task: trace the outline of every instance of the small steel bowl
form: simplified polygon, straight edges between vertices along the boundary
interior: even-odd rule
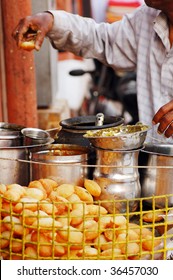
[[[119,126],[107,129],[99,130],[93,132],[89,131],[84,135],[91,143],[94,147],[101,149],[112,150],[128,150],[137,149],[143,146],[144,142],[146,138],[147,132],[150,128],[149,126],[145,125],[128,125],[124,126]]]
[[[50,138],[50,134],[46,131],[41,129],[35,128],[25,128],[21,130],[21,134],[22,133],[24,138],[23,141],[25,146],[36,145],[40,144],[44,144],[48,142]]]

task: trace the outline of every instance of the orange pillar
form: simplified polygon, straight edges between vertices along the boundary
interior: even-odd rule
[[[12,32],[18,23],[19,19],[26,16],[31,14],[31,0],[24,0],[1,0],[3,26],[4,44],[5,70],[7,98],[8,122],[12,123],[21,124],[19,125],[38,127],[37,111],[36,84],[35,76],[34,57],[34,53],[21,50],[17,48],[15,40],[11,36]]]
[[[2,104],[2,76],[0,72],[0,123],[3,119],[3,115]],[[0,58],[0,69],[2,72],[1,65],[1,55]]]
[[[58,10],[64,10],[68,12],[71,12],[72,10],[72,0],[63,0],[65,1],[60,0],[56,0],[56,6]]]

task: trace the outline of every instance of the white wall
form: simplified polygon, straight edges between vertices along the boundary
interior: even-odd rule
[[[96,22],[100,22],[105,21],[105,14],[108,2],[108,0],[90,0],[91,2],[92,13],[93,17],[96,21]]]
[[[52,105],[54,101],[56,95],[57,89],[57,55],[58,57],[57,51],[51,45],[48,40],[44,40],[42,47],[39,52],[34,52],[35,57],[36,71],[36,76],[37,98],[37,103],[38,107],[48,107]],[[32,12],[33,14],[38,12],[56,8],[55,1],[56,0],[32,0]]]
[[[96,22],[100,22],[105,21],[105,14],[106,10],[109,0],[90,0],[91,2],[92,13],[93,17],[96,21]],[[132,2],[137,0],[124,0],[124,2]],[[138,0],[142,5],[144,2],[144,0]],[[123,2],[123,0],[120,1]]]

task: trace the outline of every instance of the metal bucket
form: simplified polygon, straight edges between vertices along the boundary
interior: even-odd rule
[[[168,196],[168,201],[166,201],[165,195],[173,194],[173,145],[169,144],[146,144],[145,149],[140,152],[145,153],[145,159],[143,162],[144,168],[141,168],[140,172],[141,176],[141,181],[142,195],[143,197],[162,196],[164,197],[155,198],[155,203],[157,208],[162,208],[166,207],[166,203],[168,203],[168,206],[171,207],[173,206],[173,199],[170,195],[170,199]],[[152,199],[148,199],[147,203],[152,204]]]
[[[24,160],[28,160],[28,150],[22,146],[23,141],[21,133],[21,129],[25,128],[24,127],[16,124],[10,123],[1,122],[0,125],[0,183],[6,184],[17,183],[23,185],[27,185],[29,180],[29,168],[28,163],[21,161]]]
[[[0,147],[0,183],[6,184],[10,184],[15,183],[25,186],[29,183],[29,164],[28,159],[29,161],[28,154],[28,149],[24,147],[20,146],[21,147],[3,147],[5,148]]]
[[[42,178],[51,178],[57,181],[59,184],[64,183],[69,183],[79,185],[83,185],[83,181],[86,176],[87,178],[88,171],[87,167],[88,153],[88,148],[82,147],[77,145],[59,144],[52,144],[44,149],[32,151],[30,154],[31,166],[31,172],[30,174],[31,180],[36,180]]]

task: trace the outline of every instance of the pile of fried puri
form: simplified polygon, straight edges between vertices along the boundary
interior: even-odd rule
[[[53,180],[48,178],[44,178],[39,180],[31,181],[27,187],[18,184],[0,185],[1,204],[1,233],[0,242],[1,246],[0,253],[3,259],[23,260],[46,259],[114,259],[121,260],[130,259],[134,260],[139,259],[153,259],[157,251],[155,250],[162,244],[161,237],[156,237],[153,230],[145,225],[143,226],[133,223],[124,214],[112,214],[107,211],[97,199],[102,191],[100,187],[94,180],[85,179],[83,187],[70,184],[59,184]]]

